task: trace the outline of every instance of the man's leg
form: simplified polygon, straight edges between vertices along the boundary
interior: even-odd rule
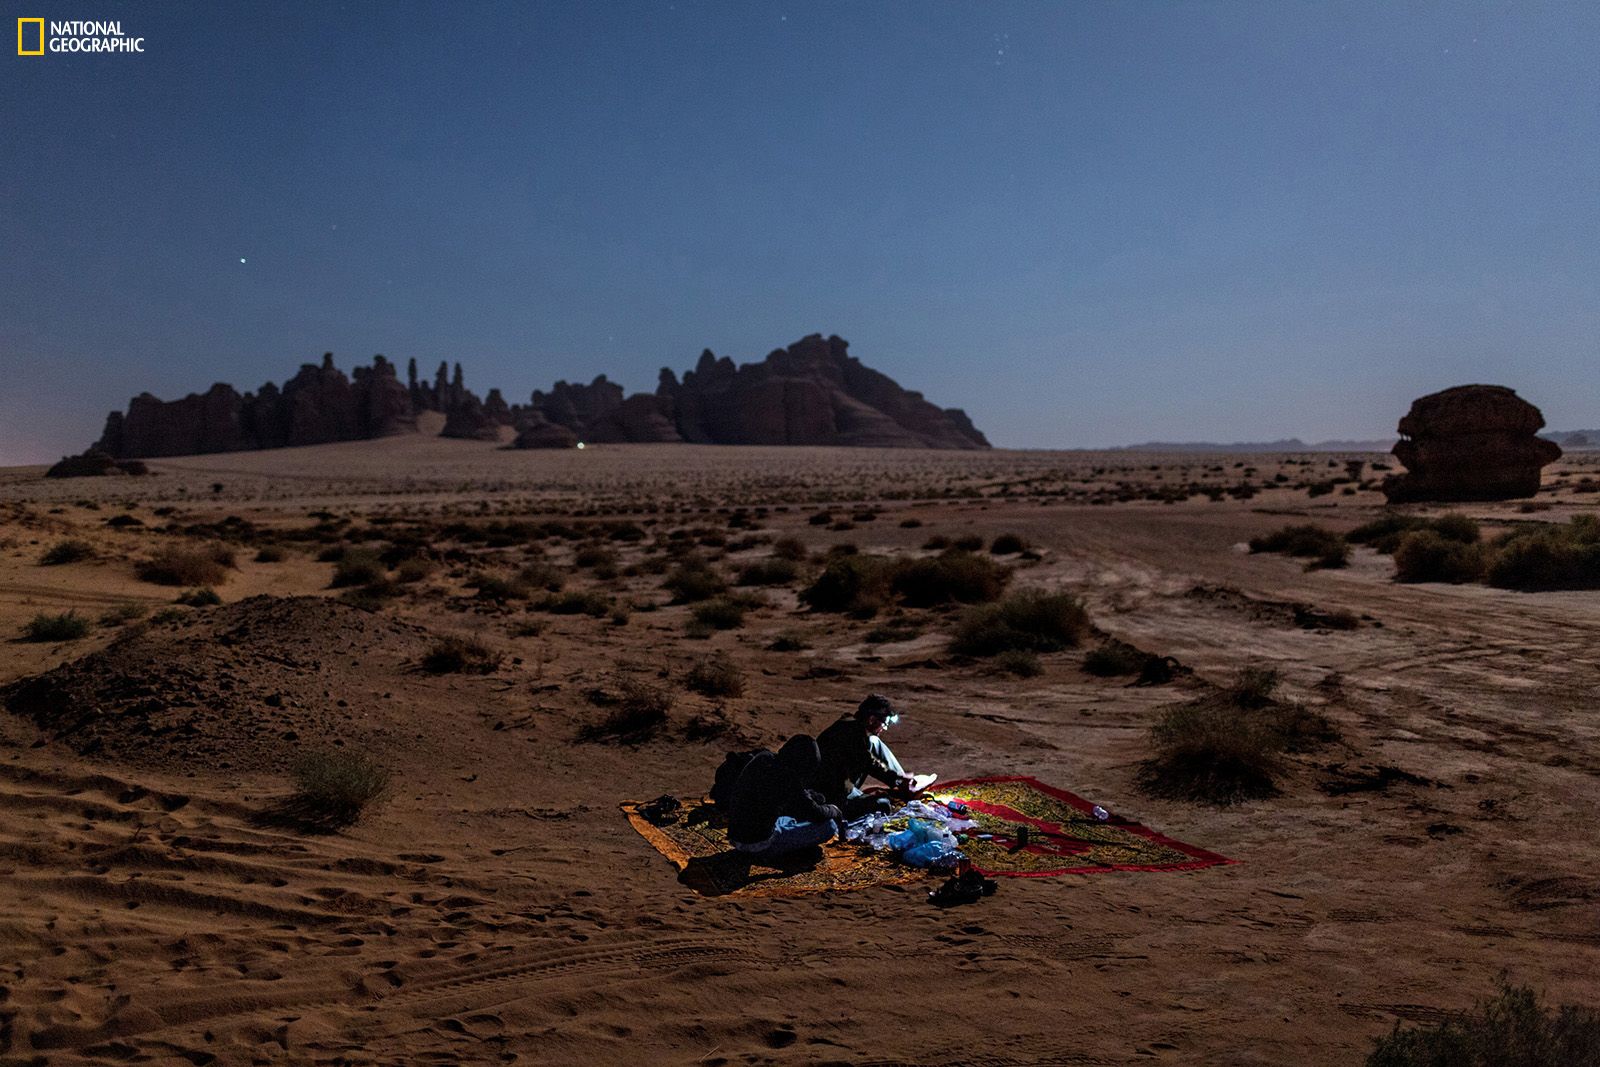
[[[781,816],[776,821],[773,834],[760,854],[770,857],[818,846],[834,837],[835,829],[832,823],[826,821],[802,822],[787,816]]]

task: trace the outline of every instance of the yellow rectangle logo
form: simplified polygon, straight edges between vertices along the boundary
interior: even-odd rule
[[[44,56],[45,43],[44,18],[18,18],[17,23],[18,56]],[[37,48],[32,50],[27,49],[24,28],[27,24],[37,27]]]

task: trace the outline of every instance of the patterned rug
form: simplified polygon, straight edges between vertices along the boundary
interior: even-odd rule
[[[961,802],[978,826],[962,833],[962,849],[974,866],[989,876],[1034,877],[1114,871],[1183,871],[1236,862],[1214,853],[1172,839],[1114,814],[1103,820],[1093,815],[1094,804],[1028,777],[993,777],[942,782],[924,796],[929,799]],[[929,872],[902,865],[892,853],[836,841],[823,845],[821,862],[753,858],[731,849],[726,836],[725,821],[712,805],[690,800],[675,816],[656,824],[640,813],[637,802],[621,805],[632,827],[680,869],[680,881],[702,895],[770,896],[853,889],[923,880]],[[1026,843],[1019,846],[1023,826],[1027,827]]]

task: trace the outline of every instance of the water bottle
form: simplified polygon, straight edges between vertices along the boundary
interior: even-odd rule
[[[1092,810],[1093,815],[1097,820],[1104,821],[1109,820],[1110,814],[1106,809],[1099,805],[1095,805]]]

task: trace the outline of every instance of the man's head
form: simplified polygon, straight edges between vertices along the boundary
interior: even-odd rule
[[[855,714],[856,718],[863,723],[869,733],[875,733],[898,721],[898,714],[886,697],[878,694],[870,694],[860,703]]]

